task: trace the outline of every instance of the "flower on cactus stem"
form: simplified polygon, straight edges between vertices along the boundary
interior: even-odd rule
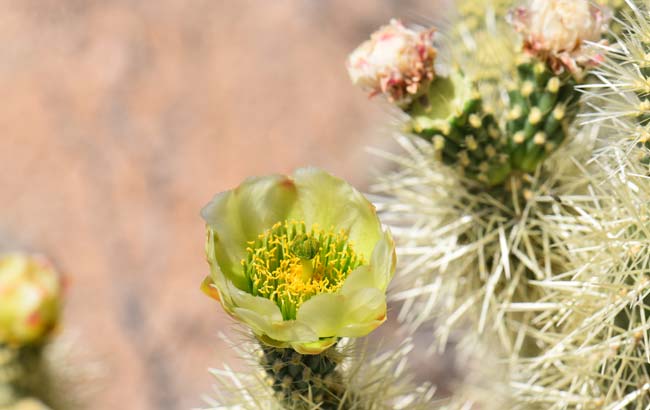
[[[421,90],[423,84],[430,82],[435,76],[434,63],[437,52],[433,45],[433,37],[435,30],[431,29],[419,32],[406,28],[400,21],[392,19],[390,24],[382,27],[371,35],[370,39],[362,44],[348,57],[347,66],[349,74],[354,84],[370,91],[372,96],[382,93],[392,102],[403,104],[410,102],[413,95],[417,95]]]
[[[56,326],[60,315],[62,286],[61,277],[44,258],[19,254],[0,255],[0,345],[4,344],[20,346],[44,342]]]
[[[396,260],[393,239],[388,231],[383,231],[374,207],[365,197],[345,182],[321,170],[310,168],[297,170],[293,176],[271,176],[248,179],[236,189],[218,194],[201,212],[207,226],[206,255],[212,271],[201,287],[207,294],[219,300],[227,313],[249,326],[263,343],[280,348],[290,347],[302,354],[319,354],[334,344],[341,337],[356,337],[365,336],[385,321],[386,313],[385,291],[394,272]]]
[[[530,54],[547,61],[556,73],[566,70],[579,77],[585,68],[596,65],[602,60],[602,56],[595,50],[585,45],[585,41],[594,42],[601,42],[609,21],[611,13],[605,7],[601,8],[594,5],[588,0],[531,0],[528,7],[519,7],[511,13],[510,20],[516,30],[524,36],[524,48]]]

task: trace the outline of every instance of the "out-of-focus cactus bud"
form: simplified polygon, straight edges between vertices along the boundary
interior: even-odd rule
[[[431,141],[437,154],[444,163],[458,169],[466,176],[489,185],[497,185],[504,181],[510,172],[509,158],[506,151],[506,138],[502,133],[493,114],[484,110],[481,97],[468,80],[462,74],[454,73],[449,78],[439,77],[428,87],[427,92],[419,97],[405,109],[412,117],[410,131]]]
[[[43,343],[56,326],[59,318],[62,301],[62,282],[61,277],[53,267],[43,257],[17,254],[0,255],[0,344],[17,345],[17,346]]]
[[[385,94],[390,101],[400,105],[410,102],[413,96],[418,95],[421,91],[435,76],[434,63],[437,52],[433,45],[433,35],[435,30],[416,31],[407,28],[397,20],[391,20],[390,24],[384,26],[371,35],[370,39],[362,44],[348,57],[347,66],[349,74],[354,84],[370,92],[372,96],[379,94]]]
[[[603,41],[603,35],[606,31],[611,12],[607,9],[595,6],[588,0],[531,0],[528,6],[515,9],[510,16],[510,20],[516,30],[524,36],[524,48],[529,54],[547,62],[556,74],[560,73],[566,69],[577,77],[581,76],[584,69],[599,63],[603,57],[592,47],[585,45],[585,41],[594,42]]]

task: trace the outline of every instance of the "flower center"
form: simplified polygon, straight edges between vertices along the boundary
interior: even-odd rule
[[[250,284],[251,294],[267,298],[275,302],[279,307],[285,320],[294,320],[301,304],[313,296],[322,293],[336,293],[341,287],[348,274],[357,267],[363,264],[363,258],[355,253],[347,235],[343,230],[337,233],[332,230],[326,231],[315,225],[308,232],[303,222],[288,221],[277,223],[271,228],[258,236],[257,240],[249,242],[246,258],[241,261]]]

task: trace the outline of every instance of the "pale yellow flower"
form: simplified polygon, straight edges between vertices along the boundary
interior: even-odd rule
[[[395,269],[395,253],[393,240],[389,232],[383,231],[373,205],[351,186],[321,170],[311,168],[298,170],[291,176],[273,176],[248,179],[236,189],[219,194],[203,209],[202,214],[207,223],[206,251],[211,273],[203,284],[203,290],[220,301],[226,312],[251,328],[261,342],[281,348],[290,347],[303,354],[318,354],[333,345],[341,337],[358,337],[366,335],[383,323],[386,317],[386,289]]]

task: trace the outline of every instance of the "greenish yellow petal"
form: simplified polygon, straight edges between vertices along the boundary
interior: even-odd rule
[[[296,201],[297,191],[293,181],[285,176],[276,176],[249,178],[236,189],[216,195],[210,203],[202,209],[201,214],[212,233],[212,244],[214,256],[224,274],[242,290],[248,285],[243,277],[240,261],[245,257],[247,242],[253,240],[260,234],[277,222],[286,220],[290,214]],[[212,250],[207,250],[209,256]]]
[[[369,334],[385,322],[385,318],[381,320],[372,321],[356,324],[350,324],[344,327],[340,331],[340,336],[345,337],[363,337]]]
[[[222,301],[218,290],[211,276],[207,276],[202,283],[200,287],[201,291],[208,296],[218,301]]]
[[[239,289],[231,283],[226,282],[228,293],[232,300],[233,307],[233,312],[238,308],[245,309],[255,313],[260,316],[267,318],[271,322],[281,322],[283,317],[277,304],[270,300],[262,297],[254,296],[246,292]]]
[[[372,257],[370,262],[371,268],[375,276],[376,288],[385,291],[395,271],[396,263],[396,258],[395,245],[392,237],[389,231],[385,231],[373,251]]]
[[[334,337],[331,338],[323,339],[316,342],[306,343],[292,343],[291,347],[297,352],[304,355],[315,355],[319,354],[323,352],[332,346],[337,342],[338,338]]]
[[[373,288],[364,288],[353,291],[348,294],[322,294],[313,297],[302,305],[298,311],[297,316],[298,320],[308,324],[315,330],[319,337],[346,336],[365,336],[385,320],[386,316],[386,303],[384,291]],[[370,329],[364,334],[364,329]]]
[[[333,226],[336,230],[345,229],[348,233],[355,250],[369,259],[374,247],[381,235],[381,226],[374,206],[359,192],[344,181],[316,168],[304,168],[296,171],[293,176],[298,192],[298,207],[295,211],[295,217],[302,217],[307,225],[317,224],[326,230]]]
[[[360,289],[346,296],[345,314],[343,327],[338,331],[337,335],[344,337],[358,337],[365,336],[386,320],[386,302],[385,293],[379,289],[369,288]]]
[[[345,296],[334,294],[319,294],[311,298],[302,304],[297,313],[297,319],[310,325],[320,337],[331,337],[336,336],[339,329],[345,324],[346,306]]]
[[[342,294],[349,294],[360,289],[369,288],[376,288],[385,291],[394,273],[396,261],[395,246],[390,234],[387,230],[376,245],[371,257],[370,264],[361,266],[350,273],[346,279],[341,291]]]
[[[235,316],[251,327],[254,333],[258,335],[264,335],[281,342],[285,341],[298,342],[313,342],[318,340],[318,336],[309,325],[296,320],[283,321],[282,318],[278,321],[272,319],[268,316],[245,308],[235,308],[233,311]]]

